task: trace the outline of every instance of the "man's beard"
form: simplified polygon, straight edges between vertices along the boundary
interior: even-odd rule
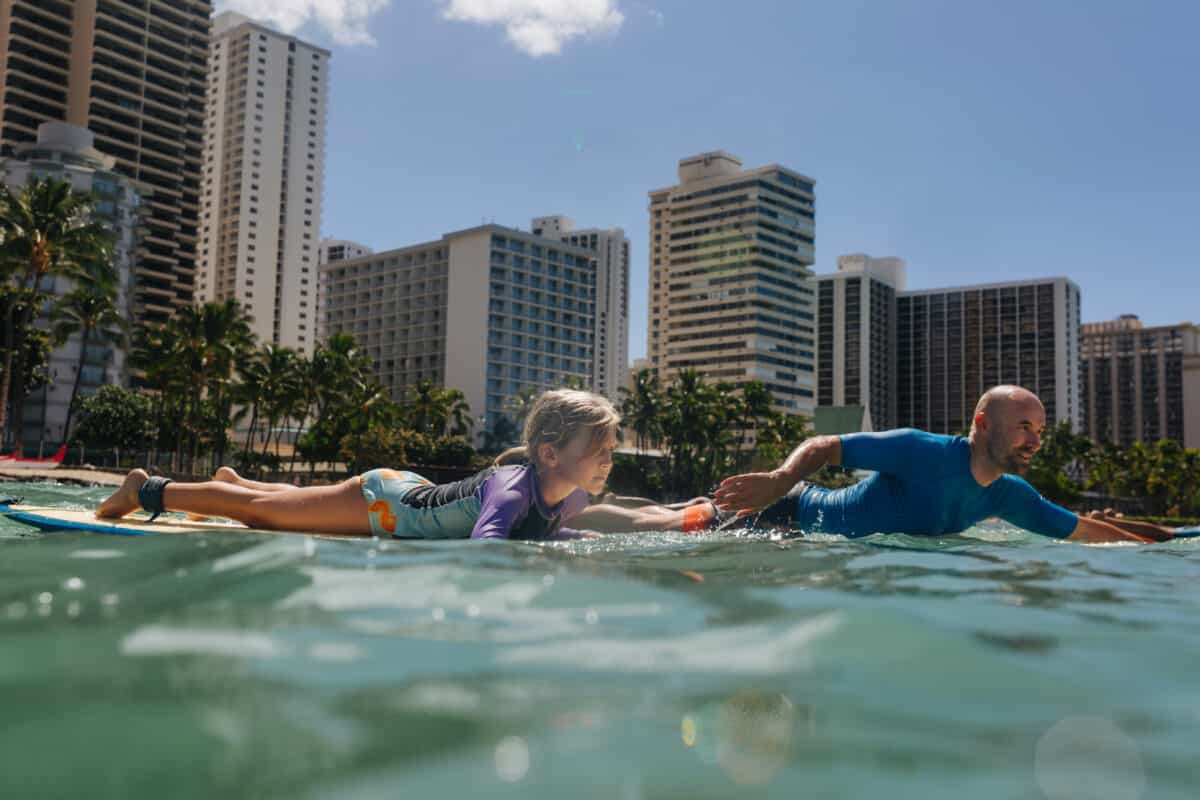
[[[1030,465],[1020,458],[1024,451],[1020,448],[1010,449],[1005,443],[989,442],[988,455],[993,462],[1002,468],[1003,472],[1023,476],[1027,473]]]

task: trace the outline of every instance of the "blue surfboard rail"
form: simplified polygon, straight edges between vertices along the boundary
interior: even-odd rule
[[[81,531],[114,535],[137,536],[151,535],[156,532],[125,527],[116,522],[101,522],[89,523],[58,519],[52,516],[35,512],[13,508],[14,499],[4,499],[0,504],[3,508],[0,513],[13,520],[44,531]]]

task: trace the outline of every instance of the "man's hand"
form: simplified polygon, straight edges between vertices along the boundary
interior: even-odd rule
[[[741,514],[755,513],[768,506],[786,494],[794,484],[788,477],[777,471],[766,473],[752,473],[734,476],[723,480],[714,496],[714,501],[718,507],[724,510],[733,510]]]

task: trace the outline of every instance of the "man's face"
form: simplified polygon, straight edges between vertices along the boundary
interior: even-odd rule
[[[1036,398],[1010,400],[1003,404],[992,414],[988,428],[987,451],[990,459],[1005,472],[1024,476],[1028,470],[1034,455],[1041,448],[1041,437],[1045,430],[1045,410]]]

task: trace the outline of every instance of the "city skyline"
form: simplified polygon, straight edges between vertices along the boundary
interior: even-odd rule
[[[296,31],[334,49],[324,236],[353,239],[383,250],[484,221],[523,228],[534,214],[559,213],[628,231],[632,243],[630,359],[645,354],[647,252],[645,191],[671,183],[678,158],[718,148],[738,153],[748,164],[786,162],[823,186],[815,273],[833,272],[838,255],[855,252],[892,253],[908,261],[910,289],[1067,275],[1082,287],[1084,322],[1137,312],[1150,325],[1189,320],[1187,268],[1200,250],[1189,186],[1200,180],[1200,166],[1189,154],[1200,125],[1198,112],[1179,103],[1200,60],[1184,43],[1200,12],[1183,4],[1160,4],[1135,16],[1115,3],[1095,4],[1086,16],[1064,9],[1033,7],[1023,15],[953,5],[903,9],[859,5],[801,10],[749,3],[735,12],[713,3],[609,3],[622,17],[620,24],[594,19],[595,36],[559,39],[560,53],[533,57],[514,31],[446,3],[385,4],[368,19],[375,47],[341,44],[311,20]],[[668,62],[690,78],[662,92],[657,65]],[[1135,294],[1141,283],[1175,288],[1150,301]]]

